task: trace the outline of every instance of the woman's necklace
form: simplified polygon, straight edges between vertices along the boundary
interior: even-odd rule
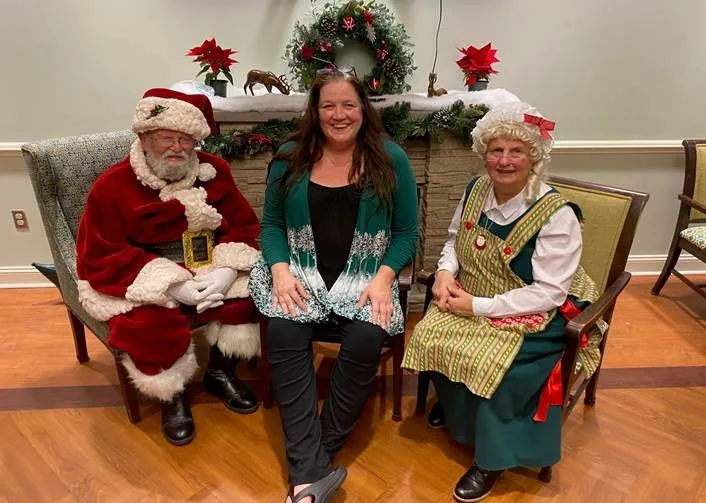
[[[487,243],[488,239],[484,232],[479,232],[475,240],[474,245],[476,249],[480,250],[484,249]],[[487,234],[491,234],[491,228],[494,222],[486,215],[485,217],[487,226],[481,224],[480,228],[485,230]]]

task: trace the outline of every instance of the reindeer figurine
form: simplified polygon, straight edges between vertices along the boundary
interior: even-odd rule
[[[434,84],[436,83],[437,77],[436,73],[430,72],[428,78],[429,80],[427,97],[439,96],[447,94],[447,90],[443,88],[435,89]]]
[[[277,77],[273,72],[254,69],[249,71],[243,88],[246,95],[248,88],[254,97],[253,86],[258,83],[264,85],[268,92],[271,93],[273,87],[279,90],[282,95],[289,95],[290,91],[290,86],[284,75]]]

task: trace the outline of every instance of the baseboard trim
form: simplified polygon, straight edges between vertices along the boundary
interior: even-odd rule
[[[631,255],[628,259],[626,270],[637,276],[656,276],[660,274],[667,257],[666,255]],[[683,252],[677,264],[677,269],[684,274],[692,274],[699,275],[706,274],[706,264],[698,259]]]
[[[0,267],[0,288],[4,289],[15,288],[54,288],[53,284],[34,268],[30,266]],[[666,255],[633,255],[628,258],[626,269],[634,275],[639,276],[658,276],[666,260]],[[691,255],[683,255],[678,262],[677,269],[685,274],[706,274],[706,264]]]
[[[0,267],[0,288],[6,289],[15,288],[54,288],[53,284],[34,268],[30,266],[17,266],[15,267]]]

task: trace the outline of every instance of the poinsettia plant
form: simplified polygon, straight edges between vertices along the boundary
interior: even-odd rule
[[[221,73],[233,84],[233,78],[230,69],[231,65],[238,62],[230,57],[238,51],[230,49],[224,49],[218,46],[214,37],[210,40],[206,40],[199,46],[194,47],[187,52],[187,56],[195,57],[194,62],[200,63],[201,69],[197,75],[197,77],[205,73],[205,84],[210,85],[211,81],[216,80]]]
[[[491,43],[489,43],[479,49],[471,45],[466,48],[459,48],[459,50],[464,56],[455,62],[462,71],[465,77],[465,81],[466,85],[471,86],[479,80],[487,80],[491,74],[499,73],[493,69],[492,64],[500,61],[496,58],[497,49],[492,48]]]

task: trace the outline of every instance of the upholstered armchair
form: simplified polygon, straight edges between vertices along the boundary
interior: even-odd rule
[[[674,232],[667,259],[661,273],[652,289],[652,295],[658,295],[672,273],[691,288],[706,299],[706,292],[704,285],[695,283],[675,268],[682,250],[686,251],[706,264],[706,140],[684,140],[682,144],[685,151],[685,172],[682,192],[678,195],[680,206]]]
[[[601,295],[597,301],[567,323],[565,330],[566,346],[562,359],[563,415],[564,421],[585,392],[584,404],[594,406],[601,364],[589,379],[578,363],[578,357],[582,336],[590,332],[603,319],[608,325],[608,330],[604,332],[600,343],[601,363],[606,347],[612,315],[618,296],[627,285],[632,275],[625,268],[639,218],[649,196],[643,193],[552,176],[548,182],[570,201],[581,208],[585,221],[583,225],[583,248],[581,265],[595,282]],[[419,377],[416,412],[419,416],[425,411],[430,378],[426,372],[421,372]],[[431,289],[435,275],[421,271],[418,276],[418,281],[427,285],[424,307],[425,311],[432,299]],[[544,481],[551,481],[552,467],[542,467],[539,477]]]
[[[78,225],[90,188],[99,175],[108,167],[126,157],[135,138],[134,134],[128,131],[122,131],[53,139],[22,145],[22,151],[30,176],[54,262],[58,283],[69,317],[78,361],[85,364],[89,359],[85,337],[85,326],[112,352],[115,359],[121,390],[129,419],[134,423],[140,420],[137,392],[127,377],[124,367],[119,362],[119,353],[107,347],[108,328],[106,323],[97,321],[87,314],[78,301],[75,246]]]

